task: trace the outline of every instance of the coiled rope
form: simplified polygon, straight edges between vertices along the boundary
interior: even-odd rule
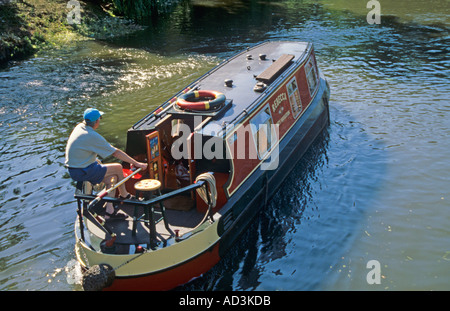
[[[206,187],[201,187],[196,189],[196,190],[200,197],[204,200],[206,204],[211,204],[211,208],[213,208],[216,206],[217,196],[216,181],[214,176],[210,173],[204,173],[197,176],[196,181],[197,182],[201,180],[203,180],[207,182],[209,186],[208,185],[209,191],[209,197],[211,202],[208,202],[207,190]]]
[[[208,216],[213,223],[214,220],[212,214],[212,210],[216,205],[217,197],[216,182],[214,176],[210,173],[204,173],[199,175],[196,179],[196,183],[202,180],[206,181],[209,185],[208,187],[204,186],[196,189],[198,194],[205,202],[208,206],[208,209],[203,218],[198,225],[189,231],[185,233],[178,237],[178,241],[183,240],[185,236],[189,237],[189,234],[195,234],[196,230],[207,220]],[[209,188],[209,194],[210,202],[208,202],[207,188]]]

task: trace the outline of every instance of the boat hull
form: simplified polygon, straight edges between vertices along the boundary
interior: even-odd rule
[[[87,243],[82,241],[78,235],[79,231],[78,227],[74,228],[77,235],[77,241],[75,247],[77,258],[85,270],[92,266],[106,263],[111,266],[115,272],[115,278],[112,284],[103,290],[128,290],[132,291],[145,290],[169,290],[188,282],[192,279],[201,275],[212,268],[220,259],[219,253],[220,243],[220,238],[217,234],[217,228],[218,222],[209,226],[199,234],[195,234],[184,241],[179,242],[169,247],[162,248],[149,252],[127,255],[115,255],[98,252],[91,249]]]
[[[134,277],[117,277],[110,287],[105,288],[106,291],[115,291],[120,290],[139,291],[143,290],[148,291],[163,291],[170,290],[182,284],[184,284],[201,275],[209,270],[220,261],[219,252],[220,243],[217,243],[208,250],[198,255],[198,256],[176,266],[173,266],[165,270],[148,274],[149,275],[141,275]]]

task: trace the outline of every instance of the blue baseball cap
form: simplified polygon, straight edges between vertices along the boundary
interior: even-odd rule
[[[86,120],[90,120],[88,121],[94,122],[98,120],[104,113],[94,108],[89,108],[85,110],[83,117]]]

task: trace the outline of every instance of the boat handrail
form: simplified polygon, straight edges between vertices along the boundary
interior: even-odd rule
[[[205,180],[201,180],[193,184],[187,186],[153,198],[152,199],[140,201],[141,200],[125,199],[125,200],[112,197],[108,197],[106,196],[102,198],[102,201],[116,203],[124,203],[137,206],[149,206],[163,201],[183,193],[194,190],[203,186],[206,182]],[[77,199],[86,200],[92,200],[96,198],[96,195],[80,194],[75,193],[74,197]]]
[[[200,188],[204,186],[208,189],[210,187],[208,178],[202,178],[200,174],[194,183],[182,188],[170,192],[163,195],[160,195],[147,200],[125,199],[125,200],[112,197],[103,196],[100,202],[109,202],[122,204],[126,203],[130,205],[134,205],[135,207],[140,206],[147,208],[158,203],[161,205],[161,212],[164,218],[164,209],[162,203],[162,201],[166,200],[186,192],[192,191]],[[88,207],[86,201],[92,202],[99,197],[94,195],[80,194],[79,192],[75,192],[75,197],[78,203],[78,208],[77,212],[79,217],[80,223],[81,238],[84,242],[83,225],[82,215],[84,215],[82,209],[87,212],[86,217],[90,216],[96,226],[109,235],[110,239],[106,240],[105,245],[113,245],[117,236],[106,223],[99,222],[95,213],[93,214]],[[193,229],[187,233],[193,234],[196,229],[205,222],[208,217],[213,221],[212,214],[211,214],[213,206],[210,195],[207,189],[204,195],[200,195],[206,199],[208,206],[208,210],[200,223]],[[154,225],[153,218],[151,218],[154,226],[150,226],[150,242],[151,246],[154,241],[156,233]],[[172,235],[173,231],[169,228],[168,223],[164,219],[166,228]],[[180,241],[184,239],[183,236],[184,234],[180,236],[176,233],[177,240]],[[207,173],[212,176],[215,173],[209,172]],[[80,202],[85,201],[83,204]]]

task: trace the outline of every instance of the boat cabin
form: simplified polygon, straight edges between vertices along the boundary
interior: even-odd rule
[[[169,192],[193,183],[198,175],[207,172],[213,172],[217,183],[218,195],[216,210],[225,204],[228,198],[251,171],[263,161],[272,148],[277,144],[279,139],[272,132],[265,129],[258,131],[259,124],[278,125],[281,135],[285,134],[294,121],[298,118],[312,100],[317,89],[319,79],[312,44],[286,43],[268,42],[258,47],[257,51],[251,48],[227,60],[184,89],[137,123],[128,131],[126,152],[140,161],[148,161],[150,178],[158,179],[161,183],[163,192]],[[248,133],[243,143],[237,144],[237,128],[243,125],[250,125],[246,130],[253,129],[254,133]],[[181,96],[203,91],[212,93],[196,98],[192,94],[190,101],[183,101],[194,105],[179,106]],[[214,92],[223,95],[213,108],[201,109],[198,103],[214,101]],[[196,196],[191,198],[189,205],[203,211],[206,204]],[[291,76],[287,83],[283,80],[285,76]],[[133,191],[130,181],[129,192]],[[285,82],[277,84],[277,79]],[[165,208],[171,208],[169,202]]]

